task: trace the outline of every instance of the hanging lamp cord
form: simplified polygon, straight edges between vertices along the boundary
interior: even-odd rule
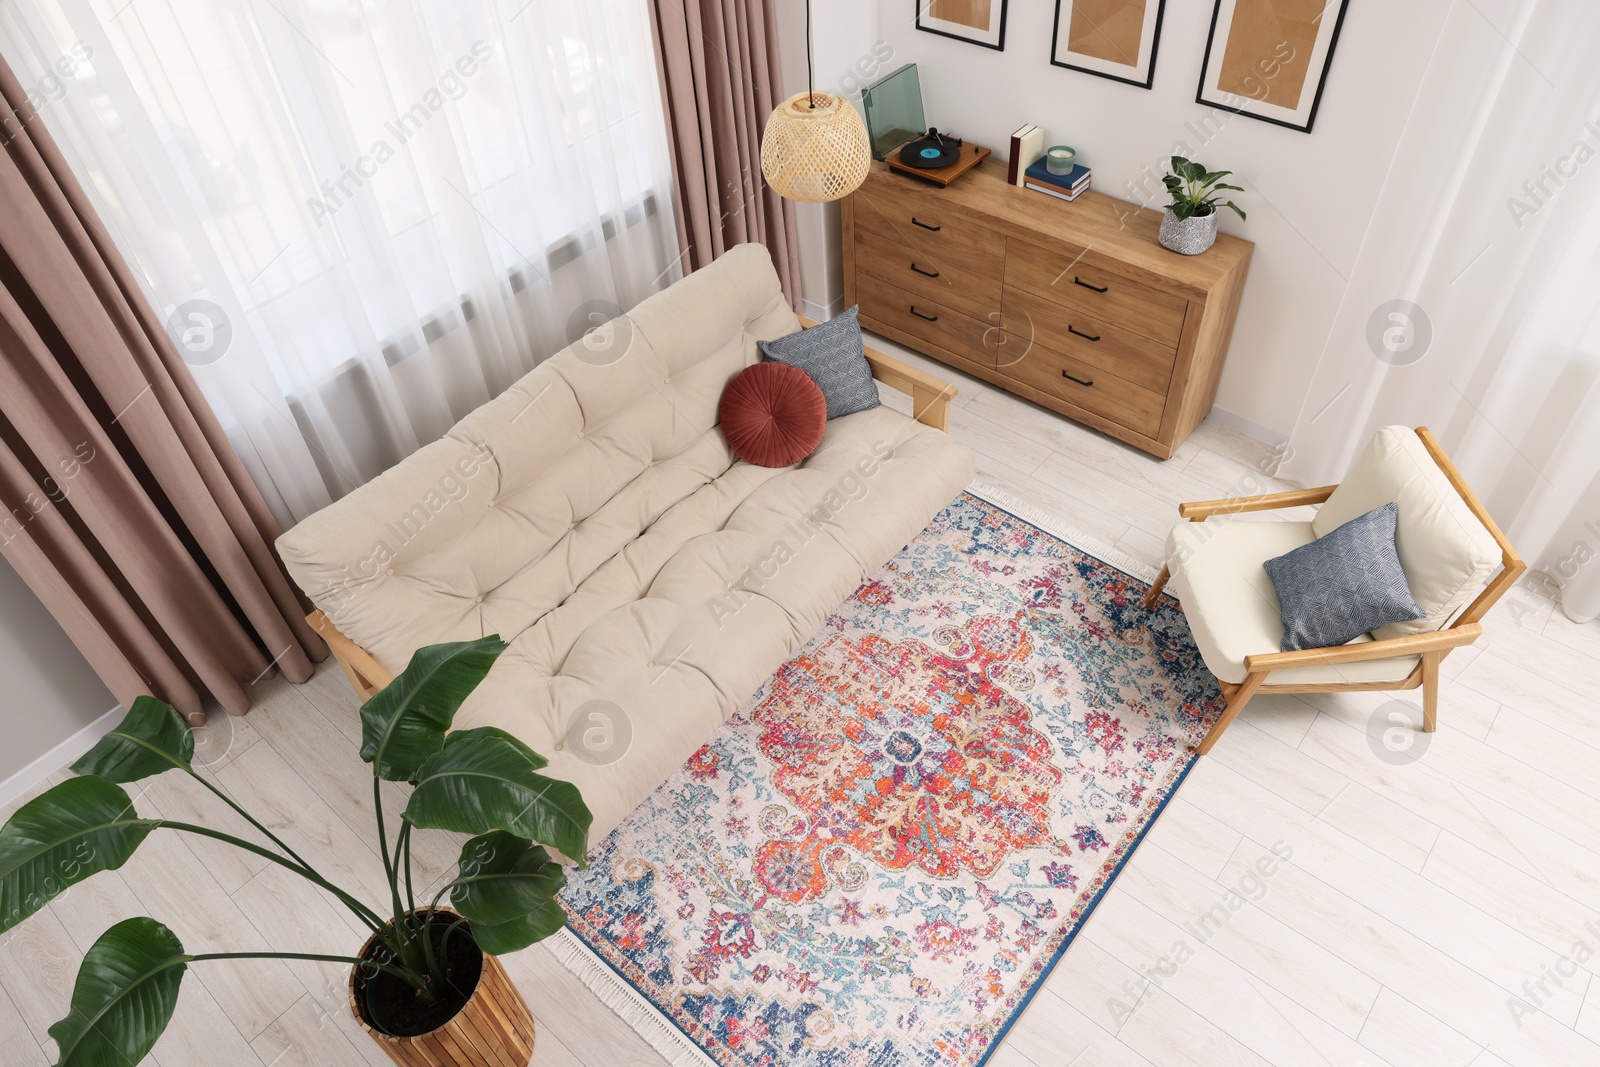
[[[808,81],[808,102],[810,111],[816,109],[814,94],[814,64],[812,52],[812,23],[811,0],[806,0],[806,25],[807,47]]]

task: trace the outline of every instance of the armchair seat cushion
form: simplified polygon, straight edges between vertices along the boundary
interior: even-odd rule
[[[1311,522],[1214,520],[1180,523],[1173,529],[1167,544],[1171,591],[1179,598],[1196,643],[1209,670],[1221,681],[1239,684],[1246,676],[1245,657],[1279,651],[1284,632],[1279,599],[1264,566],[1265,562],[1310,543],[1316,536]],[[1302,667],[1274,672],[1266,680],[1271,685],[1312,685],[1402,681],[1416,668],[1420,658],[1414,655],[1331,666]],[[1371,641],[1371,635],[1361,635],[1356,641]]]

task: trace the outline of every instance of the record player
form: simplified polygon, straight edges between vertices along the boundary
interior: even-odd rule
[[[875,160],[886,162],[893,171],[944,187],[976,166],[991,154],[989,149],[969,144],[949,133],[925,126],[919,76],[915,64],[908,64],[863,90],[862,100]]]
[[[945,186],[975,167],[991,154],[988,148],[968,144],[961,139],[930,127],[925,135],[908,141],[886,160],[891,169],[919,180]]]

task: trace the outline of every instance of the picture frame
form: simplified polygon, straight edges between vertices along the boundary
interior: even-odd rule
[[[1196,101],[1201,103],[1309,134],[1316,118],[1349,0],[1215,0]]]
[[[997,50],[1004,50],[1005,34],[1009,0],[914,0],[916,7],[915,25],[917,29]]]
[[[1156,57],[1166,0],[1057,0],[1050,58],[1053,65],[1105,78],[1147,90],[1152,87]]]

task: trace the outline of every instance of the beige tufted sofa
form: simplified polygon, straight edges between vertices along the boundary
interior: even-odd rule
[[[736,460],[717,429],[717,404],[728,379],[760,357],[755,343],[799,330],[765,248],[746,244],[645,302],[592,337],[554,356],[432,444],[283,535],[276,544],[291,574],[321,610],[313,617],[363,698],[387,682],[420,646],[499,633],[510,646],[456,718],[457,728],[493,725],[511,732],[551,760],[550,773],[578,784],[595,817],[592,841],[605,834],[673,771],[824,622],[824,618],[958,495],[974,473],[971,451],[941,432],[952,387],[872,352],[875,377],[914,395],[917,420],[884,406],[831,421],[820,449],[797,467],[768,470]]]

